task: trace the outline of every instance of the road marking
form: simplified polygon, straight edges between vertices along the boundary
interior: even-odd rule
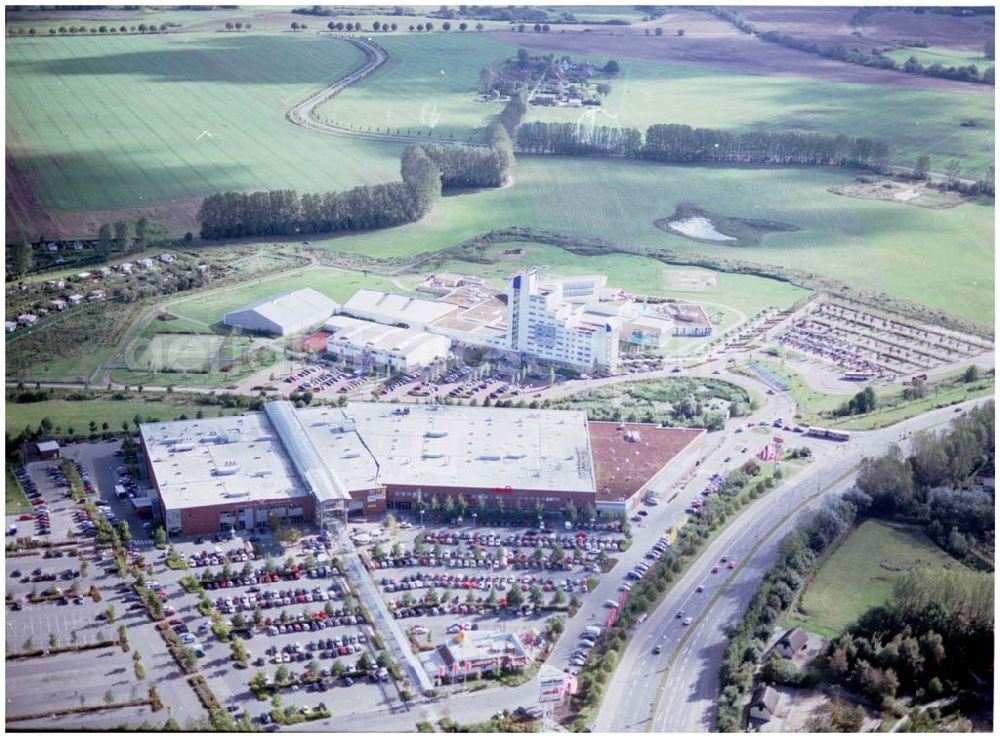
[[[850,466],[822,487],[794,507],[787,513],[762,537],[751,548],[734,570],[708,602],[706,607],[683,636],[679,645],[683,645],[694,633],[717,601],[736,578],[742,569],[765,541],[782,527],[793,514],[803,507],[810,503],[857,470],[857,466]],[[679,651],[675,650],[673,655],[669,660],[665,669],[654,700],[653,713],[654,718],[665,690],[668,676],[672,667],[678,656]],[[647,732],[652,732],[652,724],[647,728]]]

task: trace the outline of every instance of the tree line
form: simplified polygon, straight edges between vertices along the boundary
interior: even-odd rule
[[[644,139],[636,129],[603,127],[585,128],[569,123],[532,122],[523,124],[517,131],[517,146],[523,152],[563,155],[607,156],[626,158],[642,158],[657,161],[687,163],[696,162],[786,164],[849,166],[880,169],[888,165],[890,152],[888,144],[874,139],[792,132],[747,131],[741,132],[692,127],[678,124],[658,124],[647,127]]]
[[[976,65],[943,67],[939,62],[926,67],[913,57],[901,66],[876,48],[868,52],[856,47],[850,49],[840,44],[822,45],[776,31],[759,32],[755,25],[738,13],[726,7],[714,6],[705,9],[727,21],[745,33],[755,35],[765,41],[830,59],[862,66],[969,82],[993,84],[995,72],[992,66],[980,73]],[[851,25],[860,25],[876,10],[864,9],[851,18]],[[984,47],[984,54],[992,60],[993,45],[989,41]]]
[[[504,184],[510,176],[514,164],[513,145],[507,130],[498,122],[488,128],[486,133],[488,148],[454,145],[424,144],[419,146],[441,171],[442,188],[467,188],[498,187]]]
[[[931,539],[961,560],[977,545],[991,546],[994,527],[994,494],[982,488],[976,480],[980,476],[992,476],[995,472],[994,440],[995,412],[991,402],[957,418],[949,431],[938,434],[921,433],[914,435],[912,455],[905,459],[896,444],[884,456],[863,460],[856,485],[869,499],[864,511],[869,516],[919,523]]]
[[[91,34],[96,35],[100,34],[157,33],[165,33],[170,28],[179,26],[181,24],[168,22],[157,25],[143,23],[128,26],[124,25],[114,26],[103,25],[90,27],[73,25],[47,28],[48,36],[64,35]],[[38,31],[33,27],[9,27],[7,35],[30,36],[36,36]],[[247,24],[247,29],[251,25]]]
[[[514,164],[513,146],[505,127],[497,123],[487,130],[488,148],[451,145],[425,144],[407,146],[401,157],[401,181],[359,186],[340,192],[300,194],[293,190],[274,190],[249,193],[232,192],[218,193],[204,199],[198,213],[202,237],[208,239],[304,234],[387,228],[417,221],[426,214],[440,197],[442,188],[498,187],[508,179]]]

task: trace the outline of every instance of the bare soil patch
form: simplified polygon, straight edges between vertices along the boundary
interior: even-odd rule
[[[769,43],[739,32],[726,22],[703,13],[691,12],[710,20],[702,22],[700,31],[690,31],[686,25],[683,38],[666,32],[662,37],[646,36],[643,31],[633,28],[587,32],[579,31],[554,34],[533,34],[510,32],[487,32],[507,42],[531,49],[563,51],[575,55],[619,59],[628,58],[753,75],[784,75],[843,83],[856,83],[928,90],[943,90],[981,96],[993,96],[993,87],[851,65]]]
[[[942,191],[927,183],[895,180],[874,176],[860,176],[854,182],[839,186],[828,188],[832,193],[849,197],[872,200],[880,200],[903,203],[924,208],[941,209],[951,208],[966,201],[966,197],[959,193],[951,191]]]
[[[760,32],[776,31],[801,39],[823,44],[839,44],[854,46],[861,44],[862,40],[852,34],[855,29],[848,23],[858,8],[848,7],[813,6],[798,7],[746,6],[738,9],[739,13],[756,26]]]
[[[686,291],[702,291],[715,289],[717,285],[717,273],[713,271],[700,269],[663,269],[662,274],[664,286],[669,290]]]
[[[863,24],[862,30],[866,37],[879,40],[892,41],[902,40],[923,41],[932,46],[947,47],[957,49],[981,49],[983,45],[994,33],[994,16],[964,16],[892,10],[878,12]]]
[[[144,215],[153,223],[164,228],[170,236],[179,236],[188,231],[197,232],[197,213],[201,204],[202,196],[185,197],[165,203],[138,208],[126,208],[102,211],[57,213],[48,211],[38,198],[27,174],[19,168],[8,149],[5,153],[5,164],[7,197],[5,210],[6,226],[5,236],[7,242],[15,241],[23,227],[31,227],[30,239],[35,240],[39,234],[50,240],[86,238],[96,237],[101,224],[122,220],[132,222]]]

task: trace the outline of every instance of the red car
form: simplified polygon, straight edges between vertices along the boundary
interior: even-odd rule
[[[23,514],[19,516],[19,519],[23,521],[25,520],[29,521],[34,519],[34,516],[30,514]]]

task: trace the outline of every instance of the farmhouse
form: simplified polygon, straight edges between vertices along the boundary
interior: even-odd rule
[[[113,270],[109,267],[101,267],[98,271],[101,276],[104,277],[110,276]]]
[[[137,259],[136,264],[141,268],[147,269],[153,267],[154,263],[151,258],[142,258],[138,260]]]
[[[792,658],[808,646],[808,636],[804,631],[798,628],[793,628],[787,632],[776,644],[776,649],[779,654],[786,658]]]
[[[5,321],[5,329],[6,333],[10,333],[14,332],[17,328],[17,323],[12,321]]]
[[[333,314],[337,306],[335,302],[324,295],[310,288],[306,288],[290,292],[279,293],[252,304],[224,314],[224,324],[234,327],[285,336],[320,325]]]
[[[768,685],[761,685],[753,694],[750,704],[750,717],[757,720],[768,721],[775,716],[778,704],[779,698],[778,692]]]
[[[161,263],[168,264],[173,264],[175,261],[174,257],[170,254],[165,253],[158,256]]]
[[[324,325],[324,329],[332,333],[327,340],[326,351],[347,363],[367,369],[372,365],[389,366],[396,372],[408,373],[422,368],[436,359],[446,359],[451,346],[451,340],[444,336],[359,320],[343,316],[333,316]]]
[[[77,274],[77,278],[81,280],[81,281],[85,281],[90,279],[92,275],[90,272],[81,272]]]
[[[29,326],[33,325],[37,322],[38,318],[36,315],[29,313],[24,313],[17,316],[17,322],[25,326]]]
[[[50,301],[49,304],[53,309],[61,311],[65,309],[67,305],[66,300],[59,298]]]
[[[96,289],[86,297],[88,301],[104,301],[106,297],[106,289]]]
[[[83,301],[84,297],[79,294],[72,294],[67,297],[68,302],[72,305],[79,305]]]
[[[133,264],[129,262],[124,262],[119,265],[118,269],[122,274],[129,275],[133,275]]]
[[[296,410],[288,401],[269,401],[262,412],[239,416],[145,424],[140,427],[146,468],[157,496],[156,505],[168,531],[185,535],[266,526],[269,514],[305,521],[314,519],[318,510],[331,505],[340,512],[377,518],[388,509],[414,509],[461,495],[469,502],[503,503],[508,507],[542,508],[542,512],[560,512],[569,505],[624,510],[648,483],[668,469],[679,474],[697,461],[705,435],[701,430],[662,430],[677,433],[674,444],[655,443],[659,454],[630,471],[632,496],[605,500],[604,476],[626,486],[605,462],[611,455],[606,449],[591,450],[592,430],[602,425],[589,424],[583,411],[426,406],[401,407],[395,404],[352,402],[344,407],[323,406]],[[627,425],[632,430],[653,425]]]
[[[52,281],[47,282],[55,288],[60,290],[65,288],[65,280],[61,279],[59,279]]]

